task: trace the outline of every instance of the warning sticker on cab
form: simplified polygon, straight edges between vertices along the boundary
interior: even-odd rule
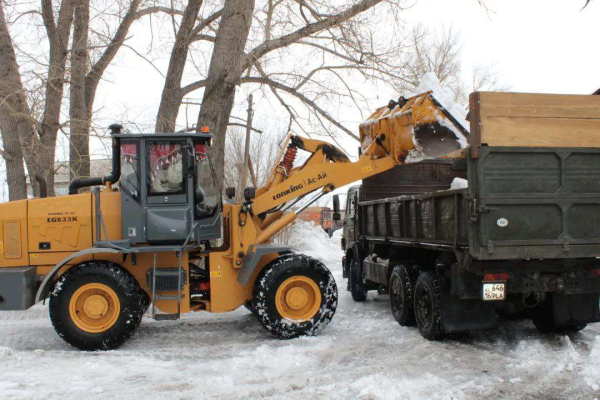
[[[210,274],[211,277],[221,277],[221,271],[211,271]]]

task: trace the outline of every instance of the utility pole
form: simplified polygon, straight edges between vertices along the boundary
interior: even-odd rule
[[[248,97],[247,122],[246,129],[245,148],[244,155],[243,182],[244,186],[247,186],[248,172],[252,177],[252,181],[254,185],[256,185],[254,176],[254,171],[252,170],[250,156],[250,137],[252,128],[253,110],[253,96],[251,93]]]

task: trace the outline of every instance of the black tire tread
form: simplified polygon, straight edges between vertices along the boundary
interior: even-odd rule
[[[75,348],[88,351],[115,349],[123,344],[135,331],[140,324],[149,303],[148,297],[141,289],[135,278],[127,271],[117,264],[105,261],[89,261],[74,266],[61,275],[50,296],[49,307],[50,318],[54,328],[60,337]],[[73,324],[68,313],[70,298],[74,291],[83,284],[97,282],[106,284],[116,291],[121,303],[121,314],[115,324],[108,331],[97,333],[91,333],[82,331]]]
[[[390,297],[390,302],[394,319],[402,326],[414,326],[416,322],[414,310],[414,289],[415,285],[408,268],[403,265],[396,265],[394,268],[390,277],[389,287]],[[403,310],[399,311],[395,310],[393,302],[392,281],[394,279],[400,279],[405,298],[404,303]]]
[[[363,302],[367,300],[368,291],[364,289],[364,285],[361,278],[359,279],[357,268],[357,263],[354,258],[350,260],[349,274],[348,283],[348,289],[351,293],[352,299],[356,302]]]
[[[320,261],[304,255],[294,254],[287,254],[274,260],[262,270],[256,280],[253,295],[254,314],[263,327],[269,332],[280,339],[289,339],[301,336],[311,336],[316,334],[327,326],[335,314],[338,300],[337,286],[331,272]],[[321,277],[319,282],[313,279],[318,285],[322,294],[321,308],[311,320],[300,323],[292,323],[288,320],[283,319],[279,314],[275,305],[275,296],[280,283],[292,276],[307,274]]]
[[[426,271],[420,273],[415,286],[414,307],[417,325],[422,336],[427,339],[433,341],[442,339],[444,337],[444,333],[441,320],[441,311],[440,286],[437,277],[431,272]],[[433,297],[432,311],[433,317],[433,322],[429,328],[429,329],[422,325],[418,317],[417,304],[418,300],[417,295],[419,293],[419,289],[422,285],[426,285]]]

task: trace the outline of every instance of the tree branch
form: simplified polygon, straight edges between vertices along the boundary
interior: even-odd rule
[[[294,96],[304,103],[312,108],[331,123],[354,139],[359,141],[359,137],[342,125],[314,102],[293,88],[282,84],[264,77],[246,77],[241,79],[242,83],[248,83],[265,84]]]
[[[209,16],[205,19],[200,22],[196,27],[195,26],[189,35],[193,37],[199,34],[203,29],[207,27],[219,18],[220,18],[223,12],[222,8]]]
[[[259,59],[266,54],[272,51],[288,46],[314,34],[327,29],[338,25],[352,18],[357,15],[382,2],[384,0],[362,0],[346,10],[319,21],[307,25],[291,33],[275,39],[269,40],[256,47],[248,53],[242,65],[241,71],[245,70],[255,63]]]
[[[125,41],[127,33],[129,30],[132,24],[136,19],[136,12],[142,0],[131,0],[129,8],[118,27],[117,31],[99,60],[92,66],[90,71],[86,77],[86,99],[88,106],[90,105],[93,100],[96,89],[103,74],[106,69],[110,64]]]
[[[169,7],[159,6],[151,6],[138,11],[137,11],[133,17],[136,20],[148,15],[156,13],[163,13],[171,15],[183,15],[184,11],[174,9]]]

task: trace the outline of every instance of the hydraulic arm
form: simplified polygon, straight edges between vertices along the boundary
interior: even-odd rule
[[[430,91],[407,99],[401,98],[375,111],[371,117],[359,127],[362,153],[356,162],[352,162],[340,149],[323,141],[292,136],[288,137],[268,183],[257,191],[252,207],[252,212],[260,218],[258,233],[256,243],[262,243],[266,241],[296,218],[296,212],[289,210],[291,206],[308,194],[321,189],[315,200],[322,195],[342,186],[386,171],[401,163],[416,162],[426,158],[449,157],[467,146],[468,133],[457,120],[436,101]],[[312,154],[301,166],[293,167],[294,162],[298,149]]]

